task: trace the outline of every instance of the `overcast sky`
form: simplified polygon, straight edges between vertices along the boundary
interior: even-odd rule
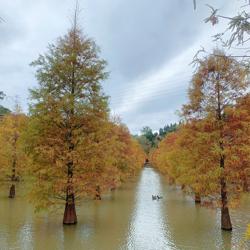
[[[109,78],[103,85],[105,93],[110,96],[110,106],[112,114],[119,115],[133,133],[139,132],[142,127],[147,125],[155,130],[179,119],[175,112],[187,101],[186,93],[193,69],[189,64],[197,50],[202,46],[208,49],[217,46],[212,41],[211,36],[225,28],[225,22],[213,27],[202,20],[209,15],[209,9],[204,5],[208,3],[219,8],[224,15],[231,15],[236,13],[238,1],[234,0],[197,0],[197,11],[193,10],[193,0],[78,0],[81,8],[80,24],[89,37],[93,38],[101,48],[101,56],[108,61]],[[4,91],[9,98],[3,103],[10,108],[14,105],[11,97],[18,96],[24,110],[28,111],[28,89],[36,85],[36,80],[34,76],[34,70],[28,64],[46,51],[48,43],[54,43],[58,37],[64,35],[70,27],[70,17],[74,8],[75,0],[0,0],[0,15],[5,21],[0,24],[0,90]]]

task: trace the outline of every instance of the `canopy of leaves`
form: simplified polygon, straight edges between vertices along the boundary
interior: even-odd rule
[[[37,179],[32,192],[32,200],[36,202],[37,208],[47,208],[64,203],[68,188],[73,191],[76,199],[92,196],[97,192],[104,192],[119,185],[125,179],[136,172],[142,165],[144,156],[139,146],[131,137],[127,129],[110,121],[107,98],[102,91],[101,82],[108,76],[105,70],[106,62],[99,57],[99,50],[94,41],[82,34],[81,30],[73,27],[66,36],[60,38],[56,44],[50,45],[47,53],[39,57],[32,65],[36,67],[39,86],[31,91],[32,104],[30,110],[31,117],[27,134],[27,150],[33,159],[32,170]]]
[[[168,134],[160,143],[157,149],[151,153],[151,160],[158,169],[167,176],[171,181],[186,187],[186,190],[219,201],[220,187],[220,181],[223,176],[228,184],[228,189],[229,197],[231,202],[237,200],[238,194],[248,186],[249,171],[250,135],[250,107],[248,90],[249,84],[247,76],[248,72],[242,65],[235,60],[227,57],[221,53],[221,56],[212,55],[201,60],[192,80],[189,92],[189,103],[183,107],[183,114],[186,119],[184,124],[181,125],[176,132]],[[221,168],[220,161],[222,154],[225,160],[224,168]]]
[[[198,67],[192,79],[188,94],[189,94],[189,103],[183,106],[183,115],[186,117],[197,117],[201,118],[206,116],[207,114],[212,113],[215,117],[219,111],[222,115],[227,107],[231,106],[235,103],[236,99],[242,96],[246,93],[249,86],[249,82],[247,78],[248,74],[248,70],[236,60],[233,58],[226,56],[223,51],[215,50],[213,54],[209,55],[198,61]]]
[[[0,122],[0,149],[1,147],[0,156],[0,170],[1,174],[0,175],[2,180],[10,179],[12,172],[13,163],[15,160],[15,166],[16,176],[20,177],[24,175],[25,168],[28,162],[27,154],[26,156],[25,151],[24,131],[27,129],[27,122],[28,118],[23,114],[19,113],[19,114],[10,113],[12,114],[5,115]]]

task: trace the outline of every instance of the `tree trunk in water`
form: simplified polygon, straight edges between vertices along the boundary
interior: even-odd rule
[[[232,226],[230,218],[229,211],[228,207],[223,207],[222,205],[221,212],[221,229],[223,230],[230,231],[232,230]]]
[[[195,193],[195,203],[198,203],[196,204],[201,203],[201,198],[199,194],[197,193]]]
[[[225,177],[223,175],[220,180],[221,182],[221,205],[222,203],[221,212],[221,229],[223,230],[230,231],[232,230],[232,226],[230,217],[229,213],[227,195],[227,190]],[[220,160],[220,168],[224,169],[225,165],[225,156],[223,155],[221,155]],[[223,145],[224,144],[220,143],[220,147],[222,150],[223,152],[224,148]],[[222,174],[224,175],[224,173]]]
[[[73,170],[74,166],[73,161],[72,159],[69,159],[67,166],[68,173],[67,174],[68,181],[67,182],[66,197],[66,201],[64,214],[63,223],[65,225],[70,225],[75,224],[77,223],[77,219],[75,205],[75,201],[73,185]],[[74,149],[74,145],[72,142],[72,130],[70,129],[68,133],[66,135],[66,141],[68,142],[69,148],[68,150],[70,154]],[[73,115],[73,111],[71,111],[72,113]]]
[[[221,90],[220,79],[220,73],[218,73],[216,77],[217,91],[217,102],[218,106],[217,111],[217,119],[219,127],[220,134],[219,145],[221,151],[220,160],[220,167],[222,171],[223,169],[223,174],[220,179],[221,189],[221,206],[222,204],[221,211],[221,229],[224,230],[231,231],[232,229],[231,219],[230,218],[228,206],[227,193],[226,180],[224,176],[225,162],[225,154],[223,141],[224,137],[223,129],[224,130],[223,125],[224,121],[222,106]]]
[[[221,200],[222,204],[221,211],[221,229],[223,230],[230,231],[232,230],[232,226],[230,217],[229,212],[227,198],[226,183],[224,177],[222,177],[221,180]]]
[[[63,224],[68,225],[76,224],[77,223],[77,219],[75,205],[74,195],[72,192],[71,194],[67,194],[65,208],[63,222]]]
[[[10,188],[9,194],[9,198],[14,198],[15,196],[15,186],[13,183]]]
[[[185,188],[185,184],[182,184],[181,186],[181,190],[184,190]]]
[[[101,200],[100,187],[101,186],[97,186],[96,189],[95,200]]]

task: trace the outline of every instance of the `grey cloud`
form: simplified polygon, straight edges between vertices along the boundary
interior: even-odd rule
[[[200,35],[208,26],[203,23],[203,18],[207,17],[208,11],[205,0],[198,1],[197,11],[193,11],[192,0],[83,0],[79,0],[82,11],[79,22],[88,36],[93,37],[101,48],[101,54],[108,62],[108,69],[111,73],[110,78],[103,84],[105,92],[111,96],[111,109],[115,110],[126,93],[133,91],[133,86],[141,79],[146,78],[153,74],[165,64],[183,52],[198,40]],[[14,0],[10,1],[0,0],[1,9],[0,14],[6,21],[0,24],[0,89],[4,91],[11,96],[19,95],[26,111],[27,108],[28,89],[36,84],[34,76],[34,70],[30,68],[29,63],[35,59],[46,50],[47,44],[55,42],[56,38],[65,34],[70,26],[70,16],[74,8],[74,0]],[[157,100],[150,98],[144,101],[135,109],[123,114],[124,121],[133,132],[148,122],[155,128],[168,122],[164,114],[171,114],[169,120],[178,119],[174,114],[175,110],[185,101],[186,88],[182,89],[178,97],[171,97],[171,93],[167,94],[164,98],[160,96]],[[210,0],[209,3],[220,7],[230,6],[229,1],[224,0],[219,2],[215,0]],[[150,116],[155,118],[150,120]]]
[[[167,124],[175,122],[179,120],[179,117],[177,113],[181,110],[181,106],[187,101],[187,94],[186,90],[188,82],[183,85],[183,91],[171,92],[166,94],[160,93],[154,97],[153,97],[146,102],[141,104],[138,109],[134,109],[128,114],[126,114],[122,117],[130,126],[131,131],[135,132],[140,130],[141,127],[146,126],[150,126],[153,130],[157,130]]]
[[[148,74],[156,69],[163,63],[172,57],[178,52],[182,50],[193,41],[199,32],[199,28],[202,23],[197,22],[198,25],[192,25],[192,21],[197,21],[192,8],[188,1],[172,1],[160,0],[156,1],[148,0],[139,0],[135,1],[118,1],[108,14],[104,11],[106,14],[104,21],[101,18],[96,20],[98,29],[103,31],[95,36],[98,37],[97,41],[102,44],[102,48],[105,56],[107,56],[112,72],[121,74],[126,80],[130,80],[143,74]],[[101,10],[96,9],[97,16]],[[92,8],[97,7],[97,4],[93,4]]]

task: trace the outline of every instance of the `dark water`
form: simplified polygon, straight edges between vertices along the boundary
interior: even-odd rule
[[[152,250],[170,249],[177,250],[200,250],[204,249],[211,250],[216,249],[220,250],[239,249],[250,249],[250,243],[244,240],[244,233],[247,225],[250,221],[250,196],[246,195],[242,199],[241,206],[231,213],[234,229],[232,233],[220,231],[220,216],[219,211],[196,206],[190,197],[183,195],[181,191],[167,185],[161,176],[151,168],[145,168],[139,177],[113,193],[104,197],[102,201],[85,201],[81,206],[77,207],[78,221],[77,226],[62,226],[62,211],[49,215],[33,214],[33,208],[20,194],[13,200],[7,199],[6,192],[0,194],[0,249],[24,249],[53,250],[57,249],[68,250],[81,249],[92,250],[111,250],[115,249]],[[158,194],[163,196],[163,200],[157,201],[152,201],[151,194]]]

